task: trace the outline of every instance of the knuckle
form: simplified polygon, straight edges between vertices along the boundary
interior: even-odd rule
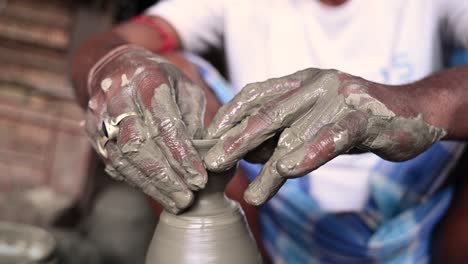
[[[250,92],[250,91],[255,89],[257,87],[258,83],[258,82],[256,83],[250,83],[244,86],[244,88],[242,90],[246,92]]]
[[[159,71],[149,71],[142,74],[135,78],[134,85],[135,89],[143,96],[147,96],[154,91],[162,90],[167,89],[171,89],[170,82],[169,84],[168,76],[163,74]]]
[[[329,129],[329,133],[328,137],[326,137],[328,141],[332,142],[335,144],[338,142],[345,140],[346,135],[348,134],[346,129],[339,127],[336,126]]]
[[[165,118],[159,123],[159,127],[161,134],[162,137],[169,135],[176,134],[174,133],[182,127],[185,126],[182,120],[177,118]]]
[[[118,125],[119,129],[118,130],[118,140],[121,144],[134,140],[143,141],[146,137],[147,128],[146,123],[142,121],[141,122],[140,117],[133,116],[123,119]]]
[[[319,79],[322,80],[326,80],[337,79],[339,71],[334,69],[324,69],[326,70],[321,70],[319,74]]]
[[[142,122],[136,117],[128,117],[118,124],[119,127],[117,135],[117,145],[123,153],[126,153],[139,150],[146,141],[146,128]]]
[[[282,77],[278,77],[276,78],[272,78],[260,83],[259,82],[259,86],[264,87],[273,87],[278,86],[285,82],[285,80],[288,78]]]
[[[307,141],[306,137],[306,133],[301,133],[296,129],[286,128],[283,132],[279,138],[277,146],[278,149],[282,149],[286,150],[303,144]]]
[[[314,74],[318,72],[320,70],[316,68],[311,68],[313,67],[305,69],[304,68],[303,72],[309,74]],[[299,74],[301,72],[300,70]]]
[[[362,83],[357,80],[348,80],[346,81],[345,81],[340,89],[341,90],[340,92],[345,95],[348,96],[354,94],[365,94],[366,92],[366,87]]]
[[[149,164],[147,165],[146,174],[147,174],[147,178],[145,178],[146,183],[151,185],[164,187],[165,186],[178,187],[181,185],[176,181],[175,181],[173,176],[170,172],[167,164],[163,164],[157,161],[156,161]]]
[[[123,174],[124,176],[124,180],[133,187],[140,190],[143,190],[143,187],[147,185],[148,180],[143,176],[141,175],[137,177],[134,175],[131,176],[127,174]]]
[[[251,120],[255,123],[258,123],[266,125],[274,124],[279,118],[280,117],[277,111],[268,111],[272,109],[268,109],[264,107],[265,108],[258,109],[260,110],[256,114],[251,117],[254,120]]]
[[[126,184],[135,189],[139,189],[139,188],[138,184],[134,182],[134,181],[127,177],[124,177],[123,180]]]
[[[261,87],[262,83],[263,82],[255,82],[257,83],[252,83],[248,84],[241,90],[240,94],[241,98],[248,97],[249,99],[252,95],[253,94],[257,93],[258,89]]]
[[[168,178],[167,171],[164,167],[160,166],[154,166],[150,172],[149,173],[149,179],[157,185],[158,185],[161,183],[168,182]]]
[[[369,122],[369,115],[367,112],[361,111],[354,111],[350,113],[344,119],[339,122],[339,125],[342,127],[350,130],[356,134],[359,132],[365,131]]]
[[[155,188],[150,180],[146,180],[144,181],[139,183],[139,188],[145,193],[150,195],[154,193]]]
[[[295,120],[296,116],[293,111],[289,111],[288,109],[283,107],[279,105],[273,101],[269,101],[271,102],[266,103],[263,107],[258,110],[257,114],[252,116],[256,122],[260,122],[268,127],[277,128],[288,126]]]
[[[309,142],[314,146],[318,148],[322,148],[329,145],[330,143],[334,143],[336,138],[336,137],[339,133],[336,126],[333,124],[327,124],[320,128],[320,129],[316,137],[311,141]]]
[[[318,73],[322,71],[322,70],[315,68],[306,68],[306,69],[299,71],[293,74],[293,75],[299,79],[304,79],[309,77],[309,78],[314,76]]]

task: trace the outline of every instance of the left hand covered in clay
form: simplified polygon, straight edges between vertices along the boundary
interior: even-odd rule
[[[220,171],[226,170],[247,155],[260,157],[266,153],[270,153],[260,174],[245,192],[244,197],[248,203],[259,205],[265,202],[277,192],[287,178],[300,177],[314,170],[340,154],[345,153],[354,148],[373,152],[387,160],[400,161],[412,158],[424,151],[445,135],[445,131],[426,122],[421,114],[412,106],[410,98],[396,88],[378,84],[335,70],[323,70],[310,68],[287,76],[247,85],[233,100],[221,108],[207,129],[206,138],[218,138],[222,139],[206,154],[205,162],[209,170]],[[273,141],[275,135],[279,135],[279,141]]]

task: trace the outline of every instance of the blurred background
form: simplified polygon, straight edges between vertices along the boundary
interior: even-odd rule
[[[41,227],[50,231],[58,242],[53,253],[44,252],[45,256],[51,254],[62,263],[143,263],[146,246],[151,237],[155,223],[151,210],[146,199],[143,195],[117,183],[109,181],[101,166],[95,163],[95,158],[82,128],[83,112],[75,102],[68,74],[68,59],[77,45],[93,34],[109,28],[112,24],[135,15],[156,1],[138,0],[120,0],[116,1],[100,0],[93,1],[27,0],[0,0],[0,197],[0,246],[22,246],[4,234],[28,229],[24,226],[10,226],[6,222],[27,224]],[[36,238],[32,230],[21,234],[25,239]],[[0,263],[13,263],[6,260],[0,259]],[[43,252],[49,249],[40,248]]]

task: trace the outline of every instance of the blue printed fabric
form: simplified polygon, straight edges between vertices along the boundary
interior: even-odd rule
[[[441,189],[441,185],[463,150],[464,144],[453,142],[444,142],[436,144],[420,156],[407,162],[398,163],[381,160],[370,172],[370,194],[363,211],[344,213],[326,213],[315,200],[310,191],[310,176],[289,180],[273,198],[260,208],[259,218],[264,244],[274,263],[428,263],[430,256],[430,236],[434,226],[446,212],[452,196],[452,187]],[[189,55],[190,59],[197,65],[206,82],[210,85],[221,102],[225,103],[235,95],[226,82],[210,65],[199,58]],[[247,170],[250,179],[254,178],[260,170],[259,166],[242,161],[241,165]]]

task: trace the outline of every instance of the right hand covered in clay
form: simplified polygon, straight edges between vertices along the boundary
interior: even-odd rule
[[[398,88],[376,84],[354,76],[334,70],[307,69],[291,75],[248,85],[230,102],[220,109],[207,130],[206,138],[220,138],[219,142],[209,151],[205,158],[207,168],[214,171],[224,171],[246,155],[260,157],[266,153],[270,153],[260,175],[251,183],[244,196],[247,202],[256,205],[262,204],[277,192],[287,178],[300,177],[312,171],[338,155],[347,152],[354,147],[366,151],[371,151],[388,160],[401,161],[415,157],[445,135],[445,131],[427,123],[419,112],[413,108],[411,98],[400,92]],[[275,135],[280,135],[278,142],[272,141]]]
[[[200,137],[203,126],[203,117],[205,106],[204,92],[170,62],[140,47],[129,45],[116,48],[99,61],[90,72],[88,78],[88,92],[90,96],[86,118],[86,129],[94,147],[105,163],[107,173],[117,180],[123,180],[129,184],[138,188],[156,200],[167,210],[176,214],[193,202],[193,191],[204,187],[207,181],[207,173],[197,152],[192,145],[192,139]]]

